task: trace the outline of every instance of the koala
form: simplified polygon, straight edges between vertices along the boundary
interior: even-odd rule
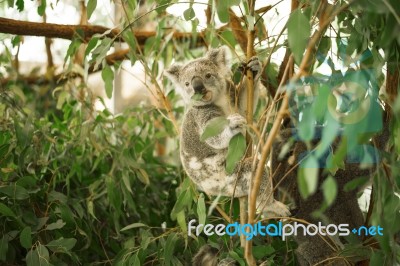
[[[210,49],[205,56],[191,61],[184,65],[175,64],[165,71],[165,75],[169,78],[183,97],[185,101],[189,103],[183,119],[180,138],[180,155],[183,166],[187,174],[200,190],[209,195],[215,195],[242,197],[247,195],[251,179],[252,159],[248,158],[237,164],[234,173],[230,175],[226,173],[225,168],[228,145],[233,136],[244,133],[243,125],[247,122],[244,117],[246,106],[246,85],[244,81],[241,87],[236,88],[231,79],[231,61],[230,51],[225,45],[217,49]],[[272,185],[269,180],[267,171],[265,171],[263,177],[258,198],[257,206],[264,205],[259,210],[267,214],[281,216],[289,216],[289,211],[287,206],[273,198],[272,191]],[[220,134],[202,141],[200,137],[213,118],[226,118],[228,122]],[[260,71],[260,61],[254,56],[246,66],[254,72],[255,89],[259,83]],[[259,93],[255,92],[255,104]]]

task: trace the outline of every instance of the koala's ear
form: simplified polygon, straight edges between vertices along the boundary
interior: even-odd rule
[[[180,70],[182,69],[182,66],[178,64],[174,64],[164,71],[164,75],[174,83],[178,83]]]
[[[226,46],[221,46],[221,47],[214,49],[210,49],[205,57],[212,61],[218,66],[226,66],[230,67],[231,61],[231,54],[230,49]]]

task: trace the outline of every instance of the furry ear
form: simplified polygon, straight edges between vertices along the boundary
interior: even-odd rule
[[[231,54],[230,49],[226,46],[221,46],[221,47],[214,49],[215,48],[210,49],[206,55],[206,58],[210,60],[216,64],[217,66],[224,67],[230,67],[231,61]]]
[[[174,83],[179,83],[179,73],[182,68],[182,66],[178,64],[174,64],[164,71],[164,75]]]

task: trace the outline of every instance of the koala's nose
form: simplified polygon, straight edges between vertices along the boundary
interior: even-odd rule
[[[194,77],[191,82],[194,89],[195,93],[200,93],[204,92],[205,89],[202,79],[198,77]]]

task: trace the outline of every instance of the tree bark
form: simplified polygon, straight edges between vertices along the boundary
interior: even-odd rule
[[[81,37],[84,42],[89,41],[92,36],[96,34],[103,34],[107,32],[104,37],[114,38],[120,36],[120,32],[117,28],[111,29],[106,27],[95,25],[66,25],[51,23],[46,23],[22,21],[5,18],[0,17],[0,32],[17,35],[30,36],[39,36],[51,38],[58,38],[71,40],[75,37]],[[134,31],[134,34],[139,45],[144,45],[147,39],[156,35],[156,32],[152,31]],[[174,32],[174,38],[178,40],[182,40],[192,39],[192,33],[180,32]],[[204,33],[200,32],[196,42],[197,43],[191,44],[196,47],[204,45]],[[122,39],[118,41],[123,41]]]
[[[102,26],[92,25],[65,25],[50,23],[30,22],[26,21],[22,21],[5,18],[0,18],[0,32],[18,35],[33,36],[41,36],[51,38],[58,38],[71,40],[75,36],[77,36],[77,31],[82,31],[84,40],[87,41],[95,34],[102,34],[110,29]],[[116,29],[112,29],[106,36],[111,38],[116,36],[120,32]]]

